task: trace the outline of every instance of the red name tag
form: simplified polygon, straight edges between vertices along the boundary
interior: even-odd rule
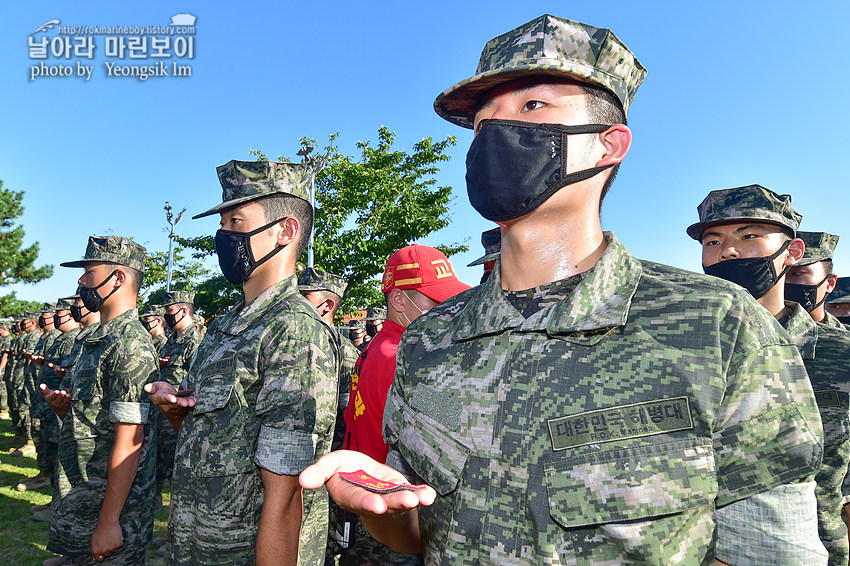
[[[361,470],[354,472],[339,472],[339,476],[345,481],[365,489],[374,493],[384,494],[404,490],[415,491],[425,488],[426,484],[415,485],[408,483],[397,483],[379,479]]]

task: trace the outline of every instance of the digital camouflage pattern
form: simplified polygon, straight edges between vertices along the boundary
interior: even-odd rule
[[[64,267],[85,267],[85,263],[96,262],[101,262],[117,264],[132,268],[144,273],[146,254],[146,248],[130,239],[119,236],[89,236],[87,248],[83,259],[74,261],[59,263]]]
[[[169,291],[165,293],[162,306],[165,307],[170,305],[183,303],[194,304],[195,293],[190,291],[180,290],[176,290],[174,291]]]
[[[6,357],[6,365],[4,366],[2,375],[0,375],[0,410],[6,410],[10,408],[7,395],[8,385],[5,375],[6,375],[5,369],[11,362],[12,356],[7,353],[3,353]],[[0,350],[4,351],[9,350],[14,337],[11,333],[4,336],[0,336]]]
[[[163,317],[165,313],[164,305],[152,304],[148,304],[140,316],[140,318],[150,317],[152,316],[159,317]]]
[[[160,379],[169,383],[179,389],[188,372],[203,336],[196,328],[194,324],[191,324],[181,332],[174,332],[158,351],[160,357],[169,359],[160,367]],[[178,435],[162,413],[157,410],[156,419],[159,432],[157,458],[157,483],[160,485],[171,478]],[[177,300],[182,303],[186,301]]]
[[[150,419],[151,404],[149,396],[143,389],[145,385],[158,379],[156,356],[148,334],[140,324],[137,310],[131,309],[104,324],[86,336],[80,355],[69,371],[71,406],[61,426],[57,469],[52,502],[48,550],[67,556],[84,556],[90,553],[90,540],[97,523],[107,484],[108,461],[115,439],[114,422],[143,425],[144,433],[138,468],[120,517],[124,543],[117,554],[136,552],[151,541],[155,499],[154,473],[155,461],[155,430]]]
[[[826,303],[846,303],[850,302],[850,277],[839,277],[832,293],[827,296]]]
[[[42,423],[42,434],[45,445],[47,469],[52,470],[55,466],[58,447],[61,420],[45,400],[38,387],[42,383],[46,384],[49,389],[54,390],[60,389],[61,379],[48,363],[59,364],[62,359],[70,353],[74,345],[75,339],[82,329],[78,327],[62,333],[56,338],[51,346],[45,353],[45,363],[40,367],[36,383],[37,392],[36,397]]]
[[[494,261],[499,257],[501,249],[501,231],[499,228],[495,228],[482,232],[481,243],[485,250],[485,255],[468,264],[467,267],[471,267],[484,264],[490,261]]]
[[[301,274],[298,285],[299,291],[329,291],[342,298],[347,288],[347,281],[341,276],[315,268],[308,267]]]
[[[850,560],[850,546],[847,527],[844,522],[842,484],[850,466],[850,357],[850,333],[814,322],[809,314],[797,303],[786,301],[786,314],[780,321],[798,347],[812,385],[822,420],[824,435],[824,449],[822,462],[816,477],[817,486],[815,492],[818,504],[818,527],[820,539],[829,553],[829,566],[846,566]]]
[[[839,236],[830,234],[823,232],[816,232],[798,231],[797,236],[804,241],[805,249],[804,256],[796,265],[800,266],[807,265],[821,261],[833,259],[835,250],[839,240]]]
[[[499,84],[527,76],[544,74],[573,79],[605,88],[613,93],[627,112],[636,92],[646,75],[646,71],[633,54],[610,30],[599,28],[546,14],[537,18],[487,42],[483,50],[474,76],[458,83],[441,93],[434,102],[435,111],[449,122],[472,129],[474,113],[483,94]]]
[[[171,513],[169,524],[171,565],[254,564],[255,540],[263,502],[263,488],[260,467],[277,474],[296,475],[329,450],[336,414],[338,365],[333,344],[333,331],[322,322],[315,307],[300,295],[294,275],[270,288],[246,306],[242,301],[211,324],[182,387],[195,389],[196,405],[183,421],[179,434],[172,487]],[[324,560],[328,514],[326,490],[305,490],[299,561],[301,565],[322,564]]]
[[[52,467],[51,459],[48,453],[45,438],[44,424],[42,420],[44,399],[38,387],[38,376],[43,365],[31,360],[25,371],[25,385],[22,394],[25,398],[30,411],[32,437],[35,443],[37,466],[40,471],[50,471]],[[48,351],[62,332],[54,328],[41,335],[33,351],[33,356],[45,356]],[[49,305],[45,303],[44,308]]]
[[[687,235],[699,241],[704,230],[712,225],[753,221],[774,223],[789,228],[795,235],[803,217],[791,207],[791,196],[786,194],[780,195],[758,184],[741,187],[711,191],[698,206],[699,222],[687,227]]]
[[[17,401],[17,410],[20,421],[20,428],[27,438],[31,438],[32,432],[31,405],[29,391],[27,385],[27,371],[31,362],[25,355],[24,352],[33,352],[41,336],[40,332],[36,328],[23,334],[21,342],[19,344],[20,348],[18,357],[13,368],[12,381],[14,390],[14,394]]]
[[[368,308],[364,320],[368,321],[377,320],[387,320],[387,312],[386,308],[380,307],[374,308]]]
[[[10,414],[14,426],[18,433],[22,432],[17,396],[15,376],[15,367],[19,363],[20,357],[21,346],[23,339],[23,333],[12,336],[8,346],[9,352],[3,374],[4,383],[7,393],[7,399]]]
[[[66,368],[66,373],[64,378],[60,381],[59,389],[70,391],[71,386],[70,381],[73,366],[75,365],[82,352],[82,348],[88,336],[94,332],[100,327],[100,323],[96,322],[82,328],[75,338],[72,346],[70,352],[60,359],[59,365]]]
[[[242,161],[233,160],[216,168],[217,175],[222,189],[222,202],[208,210],[192,217],[195,219],[211,215],[250,201],[273,194],[286,194],[309,201],[309,188],[315,172],[308,164],[299,163],[264,161]]]
[[[439,495],[433,505],[418,509],[427,564],[713,564],[715,549],[714,509],[794,480],[811,481],[820,461],[823,434],[813,392],[797,349],[775,319],[743,290],[724,281],[633,258],[611,233],[605,233],[608,249],[568,296],[525,318],[505,299],[497,267],[486,283],[436,306],[406,329],[398,353],[398,367],[384,416],[385,439]]]

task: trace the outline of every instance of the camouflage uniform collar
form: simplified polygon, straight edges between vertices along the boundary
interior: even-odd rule
[[[194,333],[199,332],[193,323],[192,323],[180,332],[175,332],[172,336],[174,342],[180,344],[190,340]]]
[[[815,359],[815,354],[818,335],[817,323],[811,317],[807,311],[798,304],[787,300],[785,303],[787,314],[779,321],[786,330],[799,350],[801,357],[805,360],[810,360]]]
[[[639,261],[632,256],[611,232],[605,232],[604,236],[608,246],[600,260],[586,275],[568,299],[551,305],[526,319],[507,301],[502,290],[498,262],[490,278],[472,294],[471,298],[457,319],[455,340],[463,340],[516,328],[521,331],[546,331],[549,336],[591,344],[597,342],[603,334],[596,331],[624,325],[628,316],[628,311],[642,273],[642,267]],[[584,334],[589,332],[595,334],[589,337]]]
[[[124,312],[107,322],[100,324],[96,330],[89,335],[88,340],[95,341],[99,341],[116,332],[120,332],[122,328],[128,324],[128,319],[138,322],[138,310],[134,308]]]
[[[269,309],[293,295],[302,298],[298,290],[297,277],[293,275],[272,286],[265,290],[249,304],[245,306],[244,297],[228,312],[216,320],[216,331],[222,332],[233,335],[237,335],[254,324],[257,320],[265,315]],[[313,306],[312,310],[317,311]]]
[[[845,325],[836,317],[829,312],[825,310],[825,318],[822,324],[835,328],[844,329]]]

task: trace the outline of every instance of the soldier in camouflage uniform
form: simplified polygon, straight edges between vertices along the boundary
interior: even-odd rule
[[[837,279],[835,287],[831,293],[827,296],[826,303],[826,310],[828,315],[842,324],[846,328],[850,329],[850,277],[842,277]]]
[[[16,434],[11,438],[3,441],[3,445],[12,445],[17,446],[26,441],[26,438],[19,426],[20,422],[18,407],[17,397],[15,393],[15,385],[14,381],[15,367],[18,362],[20,348],[23,332],[21,326],[22,320],[22,316],[18,316],[13,320],[12,331],[12,335],[7,348],[6,355],[6,362],[3,373],[3,380],[7,395],[10,417]]]
[[[137,294],[142,283],[146,249],[131,240],[116,236],[91,236],[83,259],[60,264],[66,267],[81,267],[86,270],[79,280],[81,298],[87,310],[101,313],[101,325],[86,336],[78,357],[67,373],[70,399],[60,390],[43,390],[45,398],[62,419],[58,451],[58,462],[50,515],[49,550],[65,557],[73,564],[135,565],[144,563],[144,549],[152,535],[155,494],[155,429],[150,420],[151,405],[143,386],[158,379],[156,356],[150,337],[139,322],[136,308]]]
[[[11,453],[16,456],[27,456],[35,453],[36,449],[33,440],[33,422],[31,416],[31,409],[27,386],[28,368],[32,362],[31,357],[41,336],[41,332],[36,321],[37,313],[27,312],[24,316],[21,326],[24,331],[18,344],[17,359],[13,367],[12,380],[17,405],[18,427],[26,439],[25,444]]]
[[[788,279],[802,260],[807,266],[831,256],[837,238],[814,234],[803,234],[796,232],[802,216],[792,208],[790,195],[779,195],[759,185],[712,191],[698,207],[699,221],[687,229],[688,234],[702,244],[702,260],[706,273],[727,279],[748,289],[763,307],[779,320],[799,349],[814,390],[824,428],[824,448],[822,464],[815,478],[818,510],[818,530],[820,538],[829,553],[829,564],[845,566],[850,558],[847,528],[843,521],[843,500],[841,486],[850,464],[850,357],[850,333],[815,321],[808,309],[817,302],[817,286],[813,286],[811,294],[796,293],[794,297],[804,299],[805,305],[787,299]],[[749,560],[749,540],[761,529],[768,533],[776,527],[767,520],[750,525],[740,524],[741,532],[735,533],[741,555],[734,563]],[[824,271],[800,270],[814,283],[825,281]],[[805,530],[801,516],[793,527],[798,531]],[[817,244],[810,252],[805,250],[805,241]],[[764,563],[770,562],[770,556],[760,557]],[[795,510],[786,509],[793,516]]]
[[[481,237],[481,243],[485,250],[485,255],[468,264],[467,267],[473,267],[479,265],[484,265],[484,270],[480,282],[482,284],[489,278],[495,265],[495,261],[499,257],[501,246],[501,232],[499,228],[483,231]]]
[[[299,279],[299,292],[312,304],[316,307],[322,319],[330,328],[334,328],[334,318],[347,288],[347,281],[341,276],[311,267],[304,270]],[[343,447],[345,431],[343,414],[348,404],[352,372],[359,353],[350,341],[334,331],[336,354],[339,363],[338,378],[338,397],[336,421],[331,449],[337,450]],[[336,563],[340,554],[347,546],[348,540],[343,533],[336,532],[334,527],[338,517],[342,517],[345,512],[329,501],[329,517],[328,540],[325,564],[331,565]]]
[[[844,328],[841,323],[825,310],[825,300],[834,289],[838,278],[833,272],[833,258],[835,249],[839,240],[839,236],[821,232],[798,231],[797,235],[805,245],[804,257],[786,273],[785,299],[801,304],[814,320],[838,328]]]
[[[170,291],[165,293],[163,304],[163,318],[172,332],[163,346],[159,349],[160,363],[160,379],[178,388],[186,377],[202,338],[194,323],[194,293],[189,291]],[[162,412],[157,411],[157,425],[159,429],[159,439],[157,455],[157,491],[159,495],[164,484],[173,474],[174,458],[177,441],[177,431],[171,427]]]
[[[179,433],[172,488],[168,554],[172,565],[269,564],[281,560],[304,565],[323,564],[326,544],[328,508],[326,493],[310,491],[302,496],[297,474],[330,449],[337,404],[337,365],[334,333],[320,318],[316,309],[298,293],[294,264],[309,240],[313,216],[307,191],[313,172],[304,164],[232,161],[217,168],[223,202],[195,218],[221,213],[221,229],[216,234],[216,249],[224,276],[233,284],[241,284],[245,298],[211,324],[181,387],[193,390],[190,397],[176,397],[174,386],[160,381],[147,389]]]
[[[426,564],[710,564],[725,557],[716,508],[737,506],[742,499],[764,492],[783,497],[785,484],[812,478],[820,461],[822,432],[813,393],[797,349],[775,320],[738,286],[632,257],[614,235],[601,229],[599,207],[616,165],[625,157],[632,138],[624,116],[645,70],[611,31],[546,15],[488,42],[475,76],[443,92],[434,103],[439,115],[478,132],[467,156],[467,191],[475,210],[501,227],[502,254],[488,281],[435,307],[404,330],[384,418],[384,438],[392,447],[387,460],[427,482],[428,488],[378,495],[343,481],[335,472],[362,469],[384,480],[404,481],[403,475],[353,452],[335,452],[301,474],[304,487],[326,486],[338,503],[359,512],[372,533],[401,552],[424,550]],[[795,551],[789,541],[776,541],[763,552],[781,556],[779,563]],[[805,513],[814,518],[815,502],[810,494]],[[800,521],[805,515],[777,520]]]
[[[19,483],[15,488],[21,491],[28,489],[39,489],[48,485],[52,467],[49,463],[45,449],[41,418],[42,395],[38,389],[37,376],[45,360],[44,355],[61,333],[54,325],[54,317],[56,309],[55,303],[44,303],[38,322],[39,329],[42,333],[30,355],[30,362],[25,371],[24,378],[24,388],[21,395],[29,409],[32,439],[35,447],[37,465],[39,472],[37,476]]]
[[[9,350],[13,336],[12,335],[8,324],[4,323],[0,325],[0,419],[9,419],[9,406],[6,382],[3,378],[5,367],[10,358],[9,354]]]
[[[155,349],[160,352],[168,339],[165,329],[165,322],[164,318],[165,310],[162,305],[148,304],[140,317],[142,323],[146,330],[150,333]]]

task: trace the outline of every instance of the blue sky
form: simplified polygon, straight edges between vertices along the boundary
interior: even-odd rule
[[[696,220],[696,206],[710,190],[756,183],[793,196],[794,207],[804,215],[802,229],[845,235],[836,252],[836,272],[850,276],[850,234],[846,234],[848,157],[846,97],[850,91],[845,26],[850,16],[849,2],[626,2],[337,2],[267,2],[3,2],[0,8],[0,176],[6,188],[24,191],[26,242],[41,243],[40,263],[57,265],[54,277],[39,284],[12,286],[20,298],[49,302],[74,290],[79,270],[58,267],[58,262],[81,258],[88,235],[108,233],[131,236],[153,251],[168,249],[164,202],[189,210],[176,229],[183,236],[211,235],[217,227],[217,217],[193,221],[187,218],[221,201],[214,168],[232,159],[250,159],[249,148],[295,157],[301,135],[326,141],[329,134],[340,131],[340,148],[352,154],[357,140],[375,140],[381,124],[397,133],[397,147],[407,149],[424,137],[458,136],[437,183],[453,187],[452,224],[421,243],[470,242],[470,252],[452,258],[462,280],[474,285],[481,270],[464,266],[481,254],[480,233],[492,226],[469,207],[464,184],[464,159],[472,134],[441,120],[432,110],[433,99],[443,89],[472,74],[485,41],[546,12],[614,30],[649,70],[629,112],[634,142],[603,209],[603,223],[638,257],[700,271],[699,247],[683,230]],[[195,59],[172,59],[192,67],[192,77],[106,77],[103,35],[96,38],[95,59],[46,60],[46,64],[94,64],[91,78],[43,77],[32,80],[28,37],[45,22],[58,18],[63,26],[167,26],[177,12],[196,15]]]

